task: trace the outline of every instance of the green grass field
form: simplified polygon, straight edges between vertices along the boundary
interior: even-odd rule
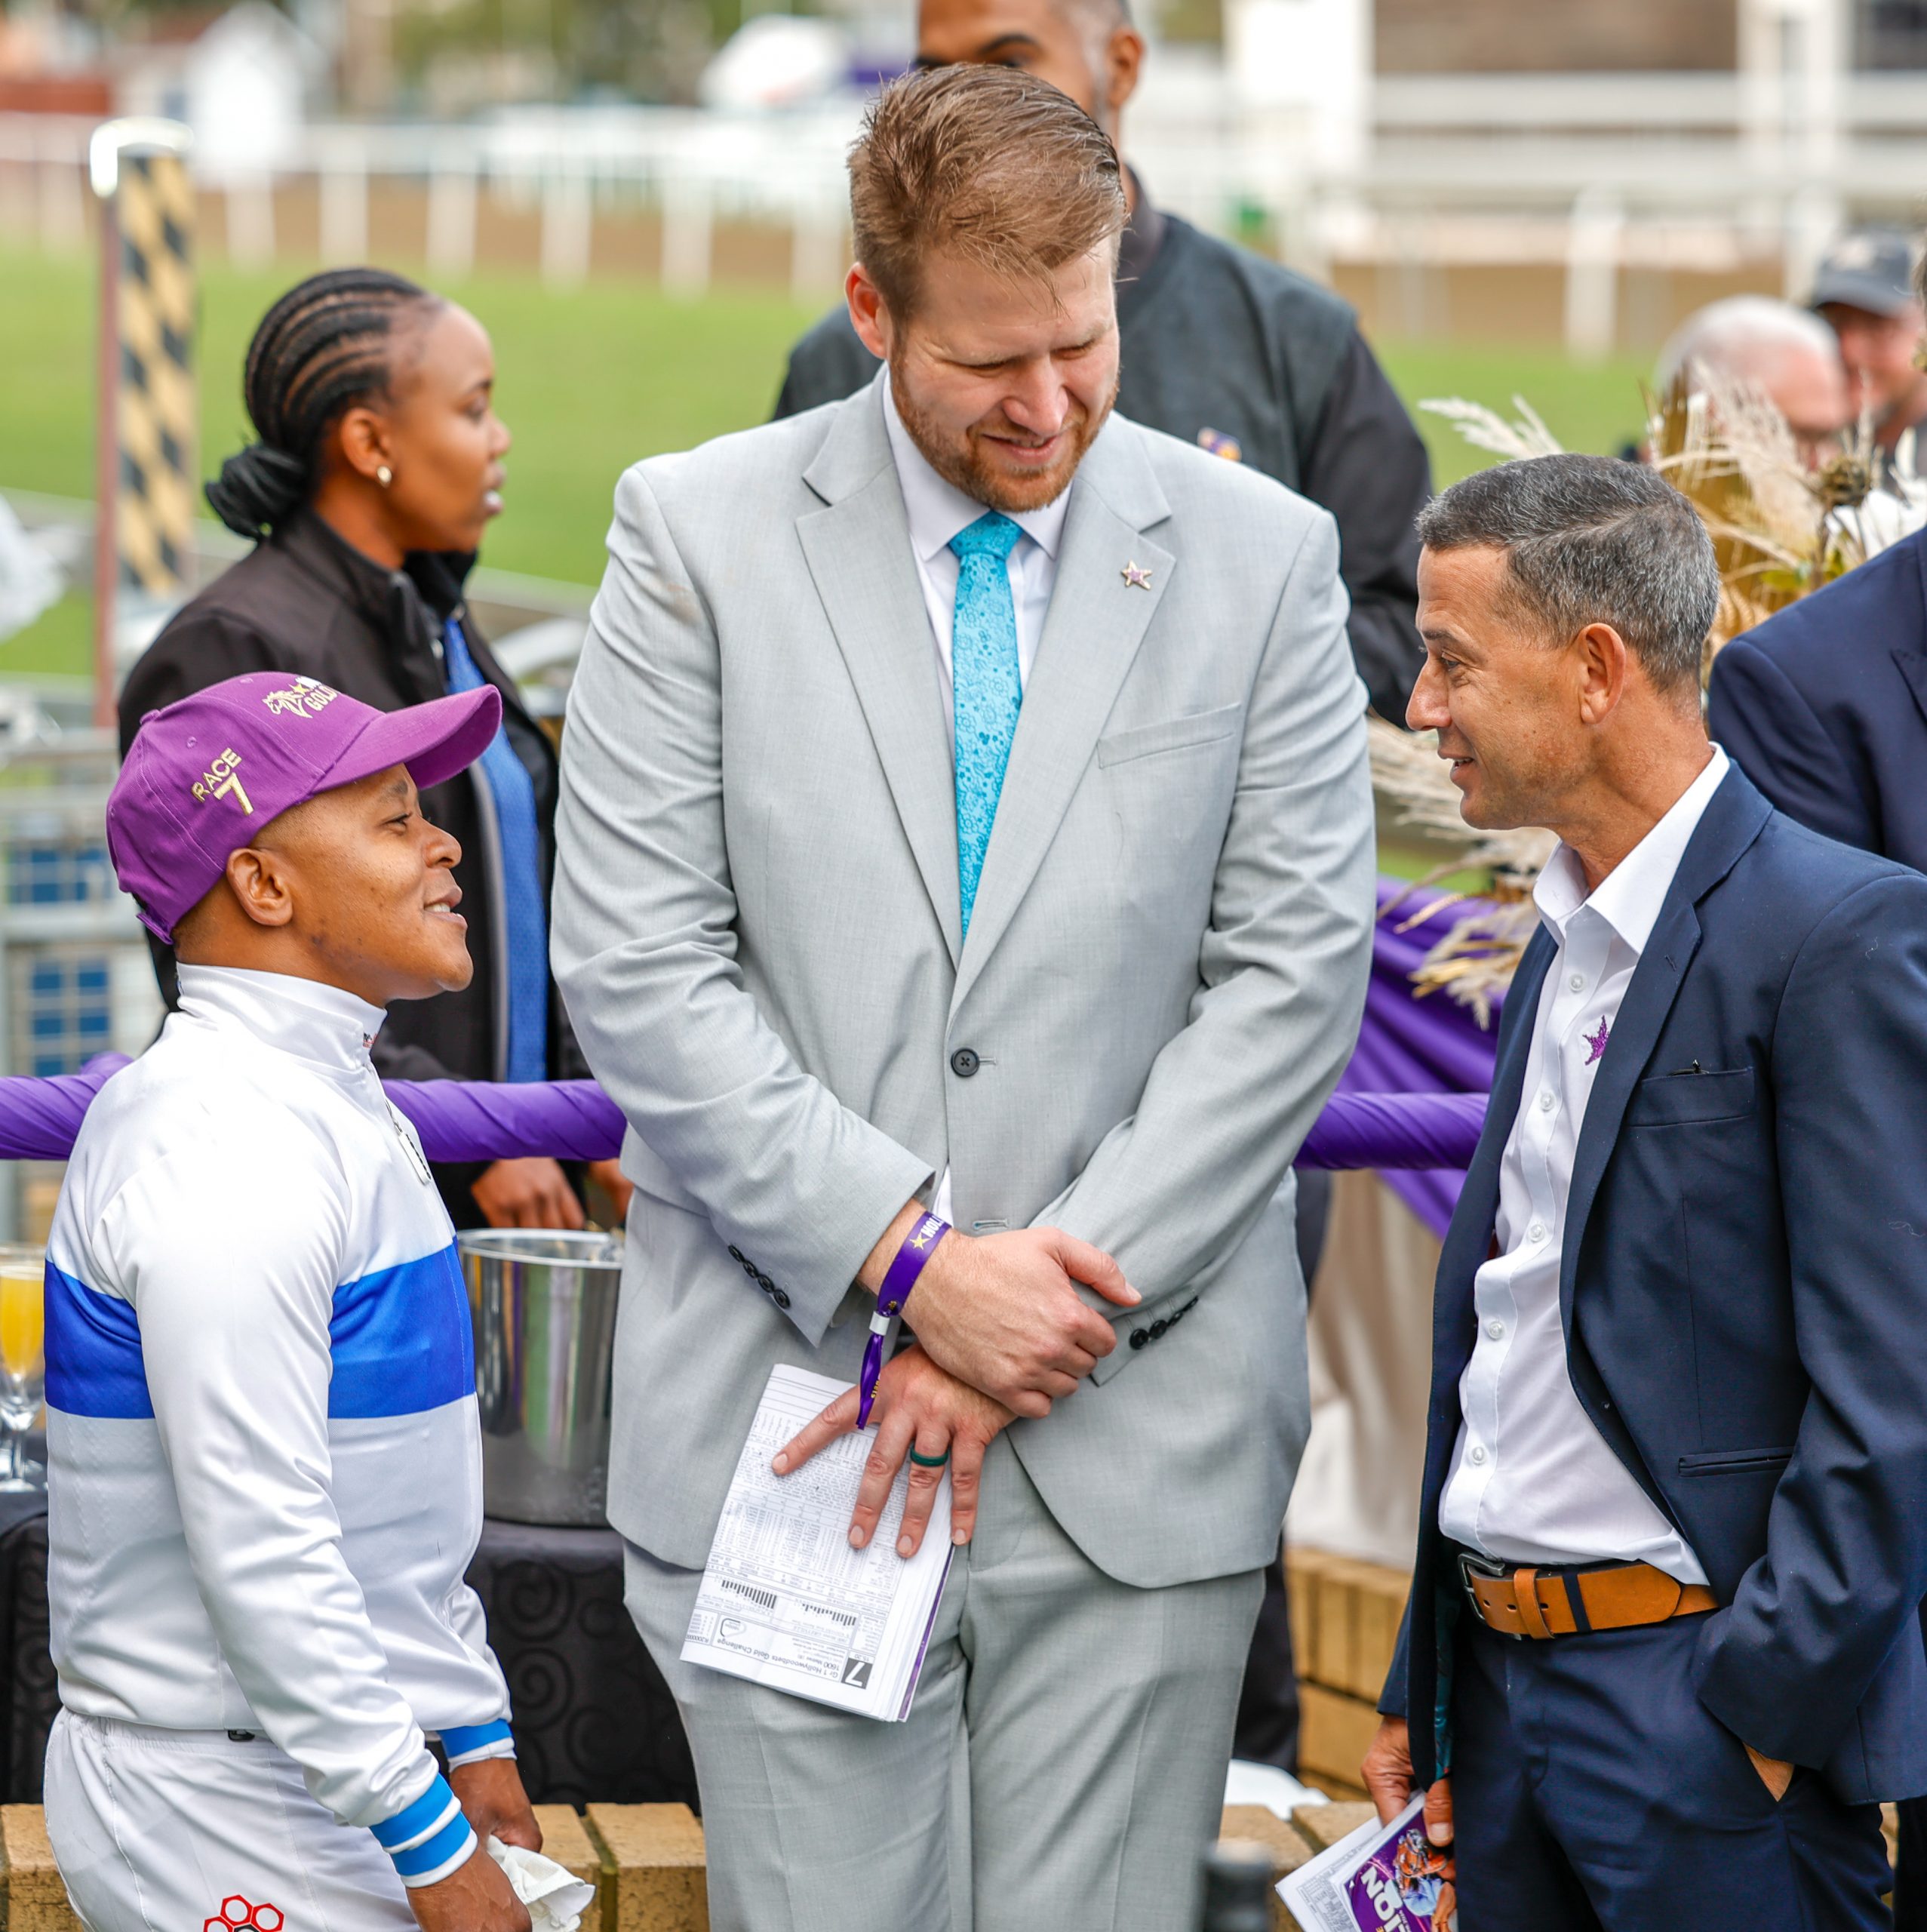
[[[589,584],[599,576],[613,479],[629,462],[764,420],[778,392],[787,346],[814,313],[770,294],[731,294],[675,301],[644,285],[604,281],[555,296],[530,278],[488,275],[447,288],[490,328],[497,352],[499,408],[514,433],[506,513],[490,532],[486,560],[498,568]],[[0,486],[80,497],[91,494],[94,294],[91,257],[57,258],[0,248]],[[1551,351],[1444,343],[1381,343],[1386,368],[1407,401],[1456,394],[1502,408],[1523,393],[1571,448],[1612,450],[1637,426],[1642,365],[1624,359],[1580,368]],[[215,266],[202,277],[201,466],[208,474],[244,438],[238,371],[254,324],[294,273],[248,274]],[[85,600],[74,597],[0,648],[0,677],[78,674],[86,669],[89,617]],[[1420,416],[1441,483],[1486,461],[1436,418]]]

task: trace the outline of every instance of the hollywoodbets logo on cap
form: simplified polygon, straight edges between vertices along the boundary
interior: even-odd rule
[[[299,676],[293,685],[266,694],[261,700],[271,714],[306,717],[318,714],[339,696],[339,692],[314,678]]]

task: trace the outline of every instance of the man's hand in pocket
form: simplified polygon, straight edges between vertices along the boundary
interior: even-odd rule
[[[1768,1758],[1747,1745],[1744,1747],[1753,1767],[1776,1803],[1784,1797],[1791,1782],[1795,1767],[1790,1762]]]

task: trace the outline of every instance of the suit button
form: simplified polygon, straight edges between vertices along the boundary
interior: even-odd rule
[[[1150,1331],[1152,1339],[1159,1339],[1167,1331],[1170,1324],[1168,1319],[1159,1318],[1152,1323]]]
[[[788,1310],[791,1306],[791,1299],[786,1292],[779,1288],[773,1288],[770,1291],[773,1301],[779,1309]]]
[[[739,1247],[731,1244],[727,1249],[727,1252],[731,1258],[740,1264],[745,1263],[745,1257]]]
[[[1140,1328],[1132,1332],[1129,1338],[1129,1346],[1134,1349],[1140,1349],[1148,1343],[1151,1338],[1149,1333],[1146,1330]]]
[[[774,1286],[772,1279],[765,1273],[757,1272],[753,1277],[759,1287],[767,1293],[773,1292]]]
[[[949,1063],[952,1070],[958,1077],[967,1078],[974,1075],[981,1064],[979,1055],[972,1049],[961,1047],[951,1055]]]

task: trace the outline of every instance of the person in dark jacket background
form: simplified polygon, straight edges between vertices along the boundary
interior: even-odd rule
[[[502,695],[503,728],[473,771],[423,795],[423,810],[456,838],[476,974],[466,992],[395,1008],[373,1051],[385,1078],[532,1081],[586,1073],[548,974],[547,909],[553,866],[557,769],[554,749],[477,630],[464,605],[464,585],[487,521],[499,511],[509,434],[493,409],[493,355],[487,334],[471,315],[402,277],[357,267],[310,277],[271,307],[250,343],[243,383],[247,411],[260,439],[228,460],[206,494],[222,521],[257,547],[178,611],[131,671],[119,703],[123,752],[146,713],[241,672],[270,669],[321,682],[386,711],[489,683]],[[457,1226],[580,1226],[583,1209],[562,1168],[553,1160],[524,1159],[438,1169],[438,1181]],[[156,968],[170,1007],[176,1001],[172,954],[156,943]],[[628,1194],[613,1161],[593,1171],[620,1208]]]
[[[1927,871],[1927,532],[1916,532],[1730,643],[1715,658],[1708,699],[1708,728],[1754,783],[1778,808],[1817,832],[1921,871]],[[1900,1802],[1894,1910],[1897,1932],[1927,1932],[1927,1797]]]
[[[1131,420],[1250,465],[1329,509],[1340,528],[1342,574],[1352,601],[1348,631],[1355,661],[1378,714],[1398,724],[1425,654],[1416,631],[1416,516],[1431,494],[1426,448],[1341,297],[1305,276],[1208,234],[1151,204],[1136,174],[1125,170],[1132,217],[1119,249],[1117,301],[1122,367],[1116,408]],[[1076,100],[1117,142],[1120,116],[1136,87],[1145,48],[1121,0],[920,0],[917,61],[921,68],[970,61],[1013,66],[1037,74]],[[873,379],[877,366],[839,305],[794,345],[776,413],[785,417],[846,396]]]
[[[1916,532],[1729,644],[1714,660],[1708,703],[1709,729],[1779,809],[1827,836],[1927,871],[1927,532]]]

